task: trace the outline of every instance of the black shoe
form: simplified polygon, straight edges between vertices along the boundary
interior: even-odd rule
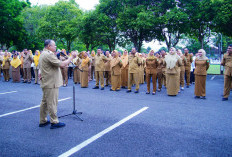
[[[137,90],[133,93],[139,93],[139,90]]]
[[[105,87],[108,87],[110,85],[105,85]]]
[[[76,84],[77,84],[77,82],[73,83]]]
[[[37,84],[37,82],[33,83],[36,84]]]
[[[64,123],[58,122],[60,123],[52,124],[51,125],[50,129],[54,129],[64,127],[65,125],[65,123]]]
[[[23,83],[27,83],[27,81],[23,81]]]
[[[125,89],[125,86],[120,87],[123,89]]]
[[[115,91],[112,89],[110,89],[110,91]]]
[[[193,98],[198,99],[200,98],[200,96],[196,96]]]
[[[96,86],[92,89],[99,89],[99,86]]]
[[[150,94],[150,92],[146,92],[146,94]]]
[[[155,95],[156,93],[157,92],[153,92],[152,95]]]
[[[206,97],[204,96],[202,96],[201,99],[206,99]]]
[[[39,127],[44,127],[48,125],[49,123],[50,125],[50,121],[45,122],[47,123],[39,124]]]
[[[128,93],[132,91],[130,90],[125,91]]]
[[[227,101],[229,99],[227,98],[222,98],[222,101]]]
[[[104,90],[104,87],[102,87],[101,90]]]
[[[120,89],[116,89],[115,91],[120,91]]]
[[[27,83],[30,84],[32,82],[30,81]]]
[[[160,89],[156,90],[159,92],[162,90]]]
[[[186,88],[189,88],[189,85],[187,85]]]

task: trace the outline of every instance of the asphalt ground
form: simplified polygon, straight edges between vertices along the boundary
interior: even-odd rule
[[[194,99],[194,84],[187,88],[175,97],[167,96],[165,87],[154,95],[146,95],[146,84],[140,85],[140,93],[126,93],[126,89],[122,89],[118,92],[110,91],[110,87],[105,87],[105,90],[93,89],[95,82],[91,81],[88,88],[80,88],[79,84],[75,85],[76,109],[84,113],[80,116],[85,121],[81,121],[73,115],[58,119],[62,122],[66,123],[66,127],[52,130],[47,126],[42,128],[38,127],[39,121],[39,106],[42,96],[42,91],[39,85],[7,82],[0,81],[0,156],[7,157],[18,156],[57,156],[62,155],[66,156],[68,152],[72,156],[109,157],[162,156],[160,157],[171,156],[177,157],[188,156],[193,157],[232,156],[232,100],[231,95],[228,101],[221,102],[223,90],[223,76],[208,75],[206,85],[206,100],[200,99]],[[70,78],[69,83],[67,87],[61,87],[59,91],[58,117],[72,112],[72,104],[73,84]],[[134,116],[137,111],[142,111]]]

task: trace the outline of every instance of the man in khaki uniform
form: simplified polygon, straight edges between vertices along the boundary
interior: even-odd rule
[[[111,57],[109,51],[106,51],[106,56],[109,60],[105,62],[104,68],[105,68],[104,72],[105,70],[105,75],[104,73],[106,80],[106,85],[104,86],[109,86],[107,85],[111,84],[111,72],[110,63],[112,58]]]
[[[140,92],[139,91],[139,79],[138,81],[139,77],[138,75],[139,73],[139,66],[142,62],[142,61],[140,57],[135,55],[136,53],[136,49],[134,48],[132,48],[131,55],[129,57],[129,68],[128,73],[129,71],[128,80],[128,88],[127,93],[131,92],[131,87],[133,82],[135,82],[136,86],[135,94],[136,93]]]
[[[31,66],[33,59],[31,55],[26,48],[25,50],[24,48],[23,58],[24,62],[23,60],[23,65],[24,79],[23,83],[31,83]]]
[[[60,61],[55,54],[56,48],[55,42],[52,40],[46,40],[44,44],[45,47],[41,55],[39,60],[40,78],[41,82],[40,86],[41,86],[43,92],[43,96],[40,107],[40,122],[39,127],[43,127],[49,124],[50,123],[47,119],[47,115],[49,112],[51,123],[51,125],[50,129],[61,128],[59,127],[63,127],[66,125],[63,123],[59,122],[57,115],[57,109],[58,99],[59,87],[63,84],[61,72],[60,67],[64,67],[70,63],[76,56],[76,54],[72,52],[72,56],[68,58],[68,59],[64,61]]]
[[[225,55],[224,53],[223,59],[221,63],[221,65],[225,66],[224,77],[224,91],[222,101],[227,101],[230,94],[231,85],[232,81],[232,45],[229,45],[227,49],[227,53]]]
[[[186,60],[185,70],[186,80],[186,84],[187,84],[186,88],[189,88],[190,84],[190,76],[191,64],[193,61],[192,56],[193,55],[189,54],[189,51],[186,47],[184,50],[185,55],[184,53]]]
[[[108,59],[102,54],[102,50],[100,48],[99,50],[98,48],[97,53],[94,58],[95,62],[95,70],[96,82],[96,86],[92,89],[99,89],[99,81],[100,79],[101,89],[102,90],[104,90],[104,78],[103,74],[104,70],[104,61],[108,61],[110,59]]]

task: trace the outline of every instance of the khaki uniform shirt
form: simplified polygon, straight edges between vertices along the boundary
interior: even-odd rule
[[[180,68],[180,69],[183,73],[185,71],[185,67],[187,63],[187,60],[185,56],[183,56],[185,55],[181,56],[182,64]]]
[[[129,55],[129,60],[128,58],[129,62],[129,73],[138,73],[139,71],[139,65],[143,63],[142,62],[141,58],[137,57],[138,56]]]
[[[166,69],[166,74],[176,74],[180,72],[180,67],[182,64],[182,62],[180,58],[179,58],[176,63],[175,67],[171,69],[167,68]],[[166,67],[166,63],[165,61],[165,65]]]
[[[108,61],[110,59],[106,58],[107,57],[102,54],[99,55],[95,55],[94,59],[95,61],[95,71],[104,71],[104,64],[105,66],[104,61]]]
[[[25,55],[24,53],[23,56],[23,61],[24,59],[23,64],[23,68],[31,68],[31,66],[33,59],[29,52]]]
[[[10,58],[9,58],[5,61],[5,65],[1,68],[4,69],[10,69]]]
[[[109,60],[105,62],[105,66],[104,64],[105,70],[103,71],[111,71],[110,68],[110,61],[113,60],[109,57],[107,57]]]
[[[195,69],[194,74],[197,75],[207,75],[207,71],[209,67],[209,60],[202,60],[196,59],[195,62]]]
[[[42,87],[40,88],[57,88],[63,85],[62,76],[61,72],[60,67],[61,62],[53,52],[46,49],[45,48],[43,52],[40,56],[39,61],[39,68],[41,72],[41,78],[42,78],[40,86]]]
[[[224,75],[231,76],[232,76],[232,55],[225,54],[223,57],[223,59],[221,63],[221,65],[225,66],[225,68]]]
[[[192,56],[189,54],[183,56],[187,57],[186,58],[186,61],[185,70],[191,70],[191,64],[193,61]]]
[[[146,59],[146,74],[156,74],[157,73],[157,69],[158,65],[159,65],[158,60],[157,58],[153,59]]]

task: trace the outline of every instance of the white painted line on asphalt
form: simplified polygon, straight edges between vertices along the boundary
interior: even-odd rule
[[[126,117],[113,125],[109,127],[97,134],[88,139],[76,146],[72,148],[66,152],[58,156],[61,157],[67,157],[77,152],[88,145],[109,132],[118,127],[129,120],[138,115],[144,111],[148,109],[148,107],[143,107],[143,108]]]
[[[213,79],[217,76],[215,75],[211,77],[211,80],[215,80]]]
[[[40,107],[40,105],[36,105],[38,106],[35,106],[28,108],[16,111],[7,113],[5,114],[0,115],[0,118],[3,117],[14,114],[22,112],[36,108]],[[69,98],[66,98],[58,100],[58,102],[64,101],[70,99],[71,99],[71,97],[67,97]]]
[[[13,93],[17,92],[19,91],[9,91],[11,92],[0,93],[0,95]]]

